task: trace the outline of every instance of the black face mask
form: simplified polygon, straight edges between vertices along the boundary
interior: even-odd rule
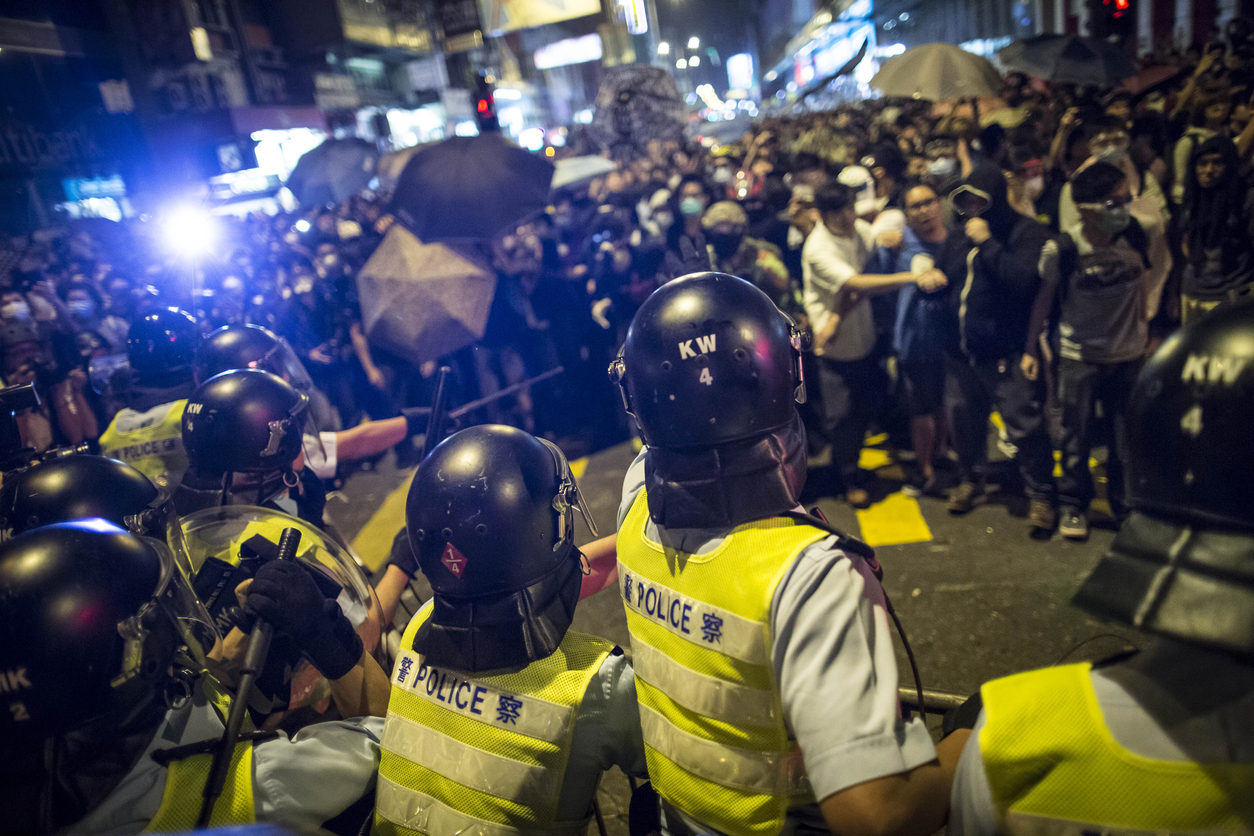
[[[744,235],[736,233],[725,233],[709,231],[705,233],[706,240],[713,248],[717,256],[722,259],[730,258],[737,252],[743,240]]]

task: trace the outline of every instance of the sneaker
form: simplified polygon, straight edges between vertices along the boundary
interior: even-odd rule
[[[951,514],[958,515],[964,514],[969,512],[986,501],[987,497],[984,486],[969,482],[963,482],[950,492],[948,500],[948,509]]]
[[[869,492],[863,488],[851,488],[846,491],[845,498],[849,505],[857,509],[865,509],[871,505]]]
[[[1058,529],[1060,534],[1066,538],[1074,540],[1086,540],[1089,534],[1088,522],[1084,513],[1074,508],[1064,508],[1061,514]]]
[[[917,473],[910,481],[903,485],[901,492],[908,497],[917,498],[925,496],[938,496],[938,483],[935,475],[928,477],[924,477],[921,473]]]
[[[1034,498],[1031,502],[1028,517],[1030,525],[1035,529],[1042,531],[1052,531],[1055,527],[1057,515],[1053,507],[1048,501]]]

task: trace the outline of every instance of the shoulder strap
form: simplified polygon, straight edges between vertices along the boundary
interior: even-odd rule
[[[874,549],[859,539],[850,535],[827,521],[819,509],[815,507],[808,513],[804,513],[792,511],[781,514],[781,516],[791,519],[798,524],[811,526],[827,532],[837,538],[836,546],[842,550],[856,554],[866,559],[878,577],[882,580],[882,570],[875,557]]]

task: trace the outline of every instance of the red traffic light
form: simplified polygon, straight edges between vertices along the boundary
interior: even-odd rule
[[[477,112],[481,114],[485,114],[489,112],[491,108],[491,102],[486,98],[480,98],[477,103]]]

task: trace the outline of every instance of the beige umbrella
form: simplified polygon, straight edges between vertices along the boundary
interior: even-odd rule
[[[390,194],[394,191],[401,173],[412,156],[429,143],[425,143],[404,148],[389,153],[380,158],[375,172],[379,182],[379,191]]]
[[[997,69],[986,59],[949,44],[935,43],[914,47],[885,61],[870,82],[871,86],[890,96],[941,101],[953,99],[1000,95],[1003,83]]]
[[[425,244],[400,225],[395,223],[359,273],[357,283],[364,328],[369,340],[380,347],[398,354],[417,364],[447,355],[483,337],[495,288],[495,273],[481,263],[444,244]]]

